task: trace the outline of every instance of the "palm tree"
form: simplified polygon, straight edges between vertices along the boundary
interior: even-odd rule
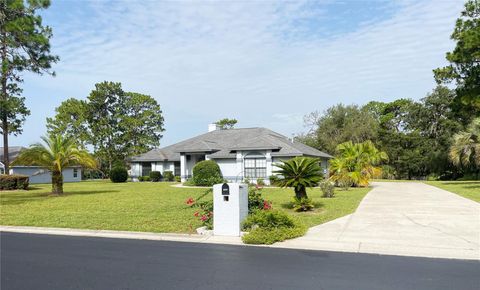
[[[52,193],[58,195],[63,194],[63,170],[69,166],[81,165],[81,166],[94,169],[97,165],[96,159],[85,150],[79,148],[72,138],[65,138],[60,135],[48,137],[41,137],[45,144],[37,143],[32,145],[27,149],[21,152],[17,159],[16,159],[13,164],[32,165],[39,166],[50,171],[52,178]]]
[[[306,188],[315,186],[319,183],[323,176],[321,167],[320,167],[318,159],[303,157],[296,157],[284,162],[275,166],[279,168],[275,173],[282,177],[278,180],[278,185],[282,187],[293,187],[294,189],[296,199],[307,198]]]
[[[472,123],[468,126],[466,131],[462,131],[454,135],[453,139],[453,143],[450,148],[449,153],[449,157],[452,162],[455,166],[461,167],[465,167],[472,166],[480,167],[480,118],[477,118],[472,121]]]
[[[332,173],[331,179],[336,182],[343,184],[347,184],[357,186],[368,186],[370,179],[381,174],[381,168],[375,166],[388,159],[387,153],[378,150],[371,141],[366,141],[362,143],[353,143],[349,141],[337,146],[338,157],[330,161],[330,169]]]

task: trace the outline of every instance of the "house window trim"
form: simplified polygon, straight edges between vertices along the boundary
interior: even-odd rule
[[[246,178],[253,179],[257,179],[261,178],[263,179],[267,178],[267,160],[265,155],[258,152],[253,152],[244,156],[243,160],[244,170],[244,177]],[[247,166],[247,160],[252,161],[254,162],[253,168],[252,166]],[[264,166],[259,166],[257,165],[258,161],[262,161],[262,165]],[[247,172],[251,172],[252,169],[254,173],[253,175],[252,175]]]

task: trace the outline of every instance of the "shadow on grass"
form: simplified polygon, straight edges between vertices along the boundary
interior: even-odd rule
[[[45,200],[48,198],[59,198],[77,195],[86,195],[106,193],[115,192],[119,192],[115,190],[107,190],[85,191],[78,191],[66,192],[62,195],[53,195],[49,192],[41,192],[41,193],[22,190],[22,191],[9,192],[0,198],[0,205],[16,205],[25,203]]]

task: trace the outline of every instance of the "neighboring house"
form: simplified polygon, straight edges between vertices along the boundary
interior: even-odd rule
[[[265,128],[245,128],[221,130],[214,124],[209,124],[209,132],[163,148],[152,150],[148,152],[131,158],[131,174],[134,181],[140,176],[146,176],[152,171],[171,171],[183,181],[191,177],[193,168],[196,163],[203,160],[213,160],[217,162],[222,172],[224,178],[232,182],[241,181],[247,178],[254,182],[261,177],[268,185],[270,177],[276,169],[274,164],[297,156],[305,156],[319,158],[325,175],[328,175],[328,161],[332,156]]]
[[[38,166],[33,166],[11,165],[9,170],[10,174],[20,174],[29,176],[29,184],[47,183],[51,183],[51,176],[50,171]],[[69,167],[63,170],[63,174],[64,182],[77,182],[81,181],[81,170],[82,170],[80,166],[72,166],[74,167]],[[14,161],[22,150],[26,148],[15,145],[14,147],[9,147],[9,159],[10,163]],[[0,173],[3,174],[5,173],[5,167],[3,163],[4,162],[0,162]],[[3,147],[0,147],[0,160],[3,161]]]

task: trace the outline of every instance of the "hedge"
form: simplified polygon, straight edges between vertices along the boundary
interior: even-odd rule
[[[164,171],[164,180],[167,181],[174,181],[174,175],[172,171]]]
[[[0,190],[8,190],[23,189],[27,189],[29,185],[29,177],[25,175],[20,175],[15,174],[11,175],[0,175]]]
[[[193,168],[192,172],[193,176],[192,178],[195,185],[200,186],[211,186],[217,183],[222,183],[223,179],[222,174],[220,168],[216,162],[212,160],[206,160],[197,163]]]
[[[151,171],[149,174],[150,180],[153,182],[158,182],[162,179],[162,175],[161,172],[157,171]]]
[[[126,169],[121,167],[114,167],[110,172],[110,178],[112,182],[117,183],[122,183],[127,181],[128,177],[128,173]]]

